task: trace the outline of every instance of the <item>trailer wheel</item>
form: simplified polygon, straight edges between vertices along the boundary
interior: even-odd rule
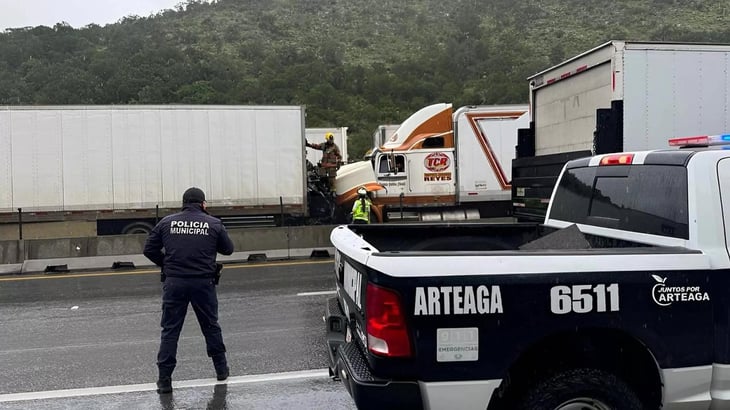
[[[136,222],[128,225],[123,228],[122,233],[126,235],[131,234],[149,234],[154,227],[150,223],[142,222]]]
[[[611,410],[617,409],[626,410],[643,410],[643,404],[636,394],[624,381],[612,374],[602,370],[585,368],[565,371],[555,374],[533,386],[521,399],[518,408],[525,410]]]

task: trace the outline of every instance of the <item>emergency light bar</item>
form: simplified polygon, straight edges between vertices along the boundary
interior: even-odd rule
[[[730,134],[722,134],[718,135],[710,135],[686,137],[674,138],[668,140],[670,146],[677,146],[681,147],[692,146],[707,146],[730,145]]]

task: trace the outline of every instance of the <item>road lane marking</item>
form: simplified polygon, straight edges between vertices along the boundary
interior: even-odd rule
[[[19,276],[7,277],[0,277],[0,282],[8,282],[32,280],[67,279],[75,278],[90,277],[121,276],[127,275],[158,274],[160,273],[159,269],[147,269],[145,270],[140,270],[120,272],[77,273],[69,274],[57,274],[31,275],[27,276],[23,274]],[[327,260],[279,262],[270,262],[251,264],[245,264],[241,263],[235,264],[224,264],[224,273],[226,268],[259,268],[283,266],[290,266],[316,264],[333,264],[332,259]]]
[[[156,384],[152,383],[142,384],[111,386],[33,392],[5,394],[0,395],[0,403],[34,400],[41,400],[113,394],[142,392],[151,391],[156,391]],[[309,370],[230,377],[225,382],[220,382],[213,378],[181,381],[173,381],[173,388],[191,388],[211,386],[218,384],[234,385],[278,381],[329,377],[328,369]]]
[[[331,295],[336,294],[336,290],[333,290],[329,291],[324,291],[310,292],[306,292],[298,293],[295,295],[300,296],[314,296],[327,295]]]

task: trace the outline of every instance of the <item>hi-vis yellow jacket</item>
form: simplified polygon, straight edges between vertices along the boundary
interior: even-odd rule
[[[370,221],[370,215],[371,201],[366,198],[358,198],[353,205],[352,212],[353,220],[363,220],[369,223]]]

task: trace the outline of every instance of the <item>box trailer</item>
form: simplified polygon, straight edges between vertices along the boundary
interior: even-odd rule
[[[180,209],[182,191],[195,185],[205,191],[210,212],[232,223],[245,223],[240,218],[274,220],[283,216],[307,216],[307,183],[304,148],[304,108],[299,106],[191,106],[177,105],[149,106],[0,106],[0,163],[4,164],[4,171],[0,173],[0,223],[17,223],[20,215],[25,224],[58,221],[95,221],[96,234],[122,234],[147,232],[159,218]]]
[[[730,129],[730,45],[711,44],[611,41],[529,77],[531,127],[520,131],[513,168],[512,195],[515,215],[524,220],[541,220],[544,216],[552,189],[563,164],[571,158],[614,152],[667,148],[668,138],[704,134],[722,134]]]

